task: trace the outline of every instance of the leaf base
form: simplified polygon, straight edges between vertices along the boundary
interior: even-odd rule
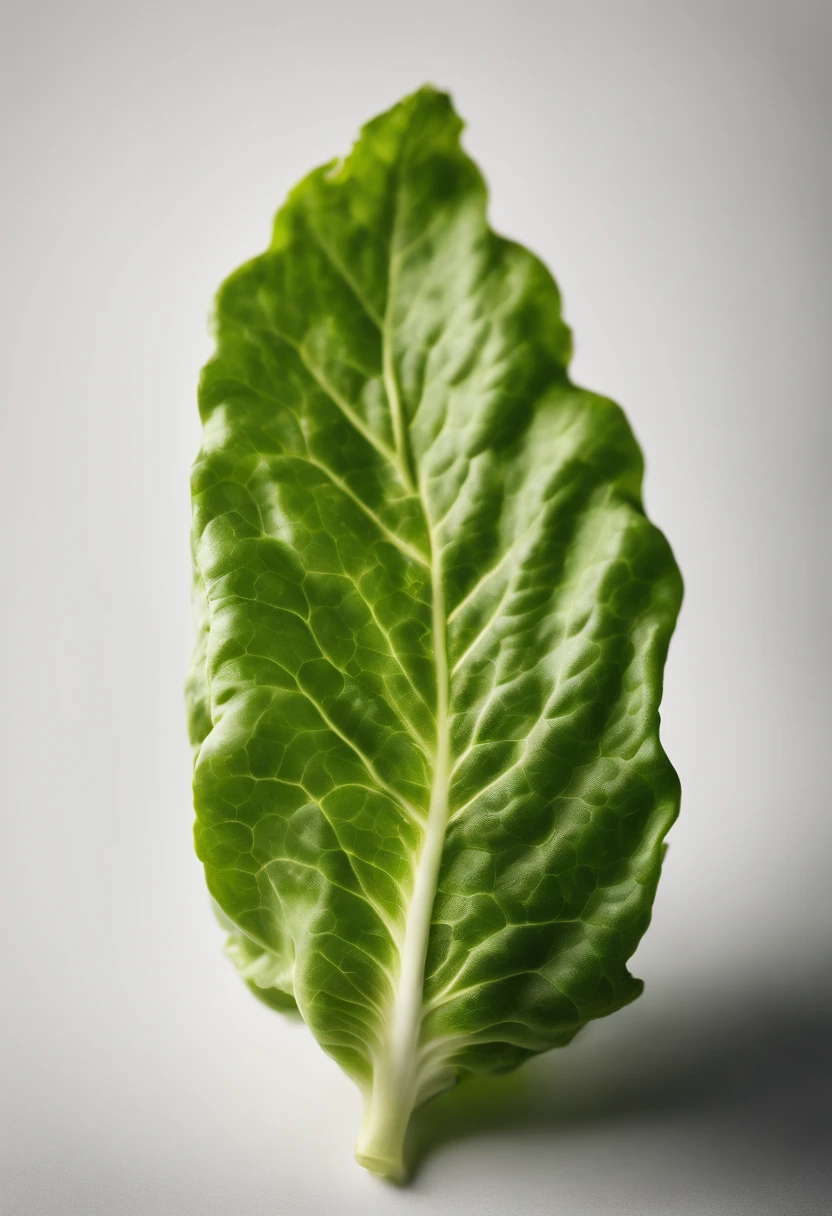
[[[377,1080],[371,1091],[366,1095],[364,1115],[355,1150],[355,1158],[358,1163],[371,1172],[389,1181],[399,1183],[405,1181],[408,1171],[405,1156],[405,1138],[414,1106],[413,1095],[383,1081]]]

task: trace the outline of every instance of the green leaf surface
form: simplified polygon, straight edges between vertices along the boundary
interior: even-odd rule
[[[679,782],[658,740],[662,670],[682,593],[672,552],[641,506],[642,456],[619,406],[569,381],[570,343],[556,284],[538,258],[488,229],[483,178],[459,145],[461,124],[447,96],[426,87],[367,125],[349,158],[317,169],[295,189],[276,218],[271,246],[224,282],[216,306],[216,354],[204,371],[199,394],[205,437],[193,474],[195,588],[199,633],[188,690],[195,768],[196,842],[212,895],[233,928],[228,949],[253,991],[277,1008],[297,1008],[317,1039],[363,1089],[366,1109],[356,1156],[376,1173],[403,1176],[402,1140],[413,1108],[469,1072],[501,1071],[571,1039],[583,1025],[632,1001],[642,989],[626,965],[649,921],[665,836],[679,809]]]

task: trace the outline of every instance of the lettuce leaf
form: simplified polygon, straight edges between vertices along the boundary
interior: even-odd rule
[[[553,277],[531,253],[488,229],[483,178],[460,146],[461,123],[446,95],[427,87],[367,124],[349,158],[318,168],[295,189],[277,216],[270,247],[223,283],[216,304],[216,354],[204,370],[199,393],[205,438],[193,471],[195,595],[199,635],[187,689],[195,763],[196,844],[211,892],[231,931],[228,951],[253,991],[276,1009],[297,1009],[319,1042],[364,1090],[365,1114],[356,1152],[359,1163],[391,1179],[404,1176],[403,1140],[413,1108],[469,1073],[501,1071],[571,1039],[584,1024],[632,1002],[642,988],[625,966],[649,922],[665,836],[679,809],[679,782],[658,740],[662,671],[681,598],[681,579],[667,542],[642,512],[640,451],[618,405],[573,385],[567,373],[571,344]]]

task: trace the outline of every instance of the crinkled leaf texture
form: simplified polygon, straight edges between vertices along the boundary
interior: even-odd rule
[[[188,689],[195,763],[196,840],[211,892],[231,926],[230,952],[253,991],[276,1008],[297,1008],[317,1039],[361,1087],[366,1099],[357,1159],[381,1175],[403,1176],[403,1137],[413,1108],[466,1073],[501,1071],[570,1040],[583,1025],[632,1001],[642,988],[625,966],[649,922],[665,836],[678,811],[679,782],[658,740],[662,670],[682,593],[670,547],[641,509],[641,453],[618,406],[573,384],[566,373],[571,345],[554,280],[533,254],[488,229],[483,178],[459,145],[461,124],[447,96],[427,87],[368,124],[348,159],[318,168],[296,188],[276,218],[271,247],[224,282],[216,306],[217,353],[204,370],[199,396],[205,436],[193,475],[195,580],[199,635]]]

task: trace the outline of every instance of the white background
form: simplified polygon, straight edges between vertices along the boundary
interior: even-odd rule
[[[829,1211],[830,1066],[829,497],[832,282],[832,7],[808,2],[436,2],[42,3],[2,8],[2,549],[2,973],[3,1213],[94,1216],[367,1215],[803,1214]],[[225,960],[190,841],[189,765],[180,692],[190,645],[187,470],[198,443],[195,378],[210,349],[206,319],[218,281],[267,243],[272,213],[299,176],[348,147],[360,123],[427,80],[451,89],[492,192],[493,225],[537,250],[557,273],[576,340],[575,379],[623,402],[647,456],[646,506],[674,544],[688,590],[667,673],[663,737],[686,790],[651,929],[633,964],[648,986],[641,1001],[508,1080],[473,1085],[425,1111],[422,1164],[409,1191],[391,1190],[352,1163],[359,1095],[304,1030],[255,1003]]]

